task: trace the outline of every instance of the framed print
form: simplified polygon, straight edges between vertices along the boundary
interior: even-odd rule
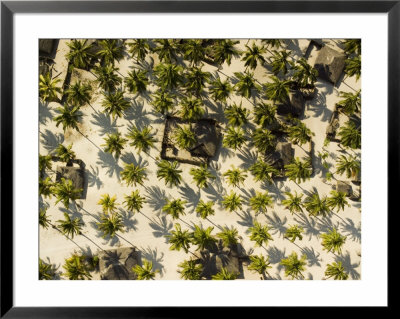
[[[393,1],[1,1],[1,317],[178,317],[187,314],[188,306],[223,314],[225,307],[240,307],[237,311],[249,311],[245,307],[388,306],[388,212],[393,201],[393,184],[398,178],[398,142],[399,2]]]

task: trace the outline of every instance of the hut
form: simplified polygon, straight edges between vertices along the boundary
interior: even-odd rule
[[[340,126],[339,121],[339,114],[336,108],[335,109],[330,118],[329,123],[327,127],[326,132],[327,137],[329,140],[333,140],[335,138],[337,130],[339,127]]]
[[[286,102],[277,104],[277,113],[280,115],[285,115],[290,114],[295,117],[299,117],[303,114],[304,110],[304,100],[303,95],[300,91],[296,90],[290,90]]]
[[[39,54],[51,55],[53,53],[56,46],[57,40],[55,39],[39,39]]]
[[[99,259],[99,266],[100,276],[101,280],[137,280],[137,275],[131,270],[135,265],[140,264],[140,252],[134,248],[128,247],[122,247],[124,248],[113,249],[105,251],[101,251],[98,255]]]
[[[58,166],[56,170],[56,181],[58,182],[63,178],[71,180],[75,189],[82,189],[82,191],[79,198],[82,199],[84,198],[84,171],[81,167],[67,166]]]
[[[215,156],[217,148],[219,144],[221,136],[221,130],[213,123],[209,121],[204,121],[200,120],[194,124],[192,128],[197,138],[197,142],[195,146],[190,149],[191,154],[194,156],[211,157]]]
[[[345,196],[351,197],[353,195],[352,186],[349,184],[343,181],[337,181],[336,190],[339,192],[345,193],[347,195]]]
[[[279,170],[283,170],[285,165],[287,165],[291,163],[294,157],[294,150],[292,147],[291,143],[287,142],[278,142],[275,151],[271,152],[267,152],[265,156],[265,162],[270,165]]]
[[[318,77],[335,85],[339,79],[343,71],[345,64],[346,56],[345,54],[327,46],[323,46],[319,52],[314,64],[314,68],[318,70]]]

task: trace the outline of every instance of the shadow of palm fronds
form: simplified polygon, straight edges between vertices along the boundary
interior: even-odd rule
[[[342,262],[342,264],[345,269],[349,274],[352,279],[357,280],[361,278],[361,277],[360,273],[355,269],[358,268],[360,264],[360,262],[356,263],[353,263],[352,264],[350,255],[348,251],[347,250],[345,255],[343,255],[335,256],[335,262]]]
[[[147,194],[148,201],[147,201],[149,205],[153,210],[158,211],[162,209],[166,202],[166,193],[164,189],[162,189],[158,186],[148,186],[150,187],[145,187],[145,190]]]
[[[54,151],[58,146],[58,145],[63,143],[64,141],[64,135],[60,133],[54,133],[47,129],[46,129],[44,133],[40,132],[41,139],[41,143],[43,146],[49,153]]]
[[[109,115],[102,112],[98,112],[100,113],[92,113],[93,120],[89,121],[93,124],[99,127],[98,132],[101,136],[105,135],[109,133],[114,133],[117,131],[118,127],[119,127],[123,126],[121,125],[118,126],[116,122],[118,120],[114,119],[113,121]]]
[[[170,220],[169,222],[164,214],[163,216],[159,217],[157,222],[155,221],[149,223],[149,225],[154,231],[153,230],[153,235],[158,238],[161,237],[165,238],[165,242],[168,242],[168,239],[165,237],[170,234],[170,232],[173,228],[173,224]]]
[[[308,266],[310,267],[314,265],[321,267],[320,261],[322,261],[322,258],[319,258],[320,254],[319,252],[315,251],[313,247],[306,247],[301,249],[302,253],[304,253],[307,257]]]
[[[96,188],[99,189],[103,187],[103,182],[100,180],[99,175],[99,168],[96,166],[94,169],[91,165],[90,167],[90,170],[86,170],[88,182],[88,186],[91,187],[95,185],[96,185]]]
[[[95,164],[100,165],[103,169],[106,169],[106,171],[109,177],[114,177],[114,173],[119,181],[120,179],[120,174],[123,169],[119,166],[117,161],[113,156],[112,154],[104,152],[105,151],[99,151],[98,154],[98,158],[99,160]]]
[[[164,267],[162,263],[164,257],[164,253],[163,252],[159,253],[157,247],[153,249],[149,247],[145,248],[147,249],[142,248],[141,250],[142,258],[152,262],[153,266],[153,270],[159,270],[160,276],[163,277],[164,269]]]
[[[282,219],[275,213],[277,212],[273,212],[272,216],[266,215],[268,222],[271,225],[272,231],[273,229],[272,234],[276,234],[279,233],[279,237],[283,236],[286,233],[287,227],[285,227],[285,225],[287,222],[287,217],[285,217]]]
[[[305,212],[297,215],[299,217],[294,219],[298,225],[304,229],[304,234],[309,236],[309,241],[313,235],[319,237],[320,231],[317,227],[317,223],[316,222],[313,218],[306,216]]]
[[[346,218],[346,222],[342,224],[342,230],[344,235],[345,235],[350,239],[357,242],[361,242],[361,223],[359,222],[360,223],[356,226],[354,223],[354,221],[349,218]]]

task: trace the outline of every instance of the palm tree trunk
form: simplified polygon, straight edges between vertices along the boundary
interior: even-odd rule
[[[93,145],[98,149],[101,151],[104,151],[92,141],[77,128],[76,130],[84,137]]]
[[[61,233],[62,235],[72,242],[83,252],[85,252],[85,250],[80,246],[72,239],[69,237],[63,232],[55,225],[51,223],[49,223],[52,227],[54,229]]]

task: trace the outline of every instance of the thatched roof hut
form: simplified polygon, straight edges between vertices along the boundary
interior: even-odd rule
[[[122,248],[114,249],[111,250],[102,251],[98,254],[99,260],[99,264],[100,276],[102,280],[137,280],[137,275],[132,271],[132,267],[140,263],[140,252],[135,250],[135,248],[127,247]]]
[[[39,53],[43,53],[48,55],[52,54],[56,44],[57,40],[55,39],[39,39]]]
[[[284,168],[284,166],[287,165],[291,163],[294,157],[294,150],[292,147],[291,143],[287,142],[278,142],[275,151],[271,152],[267,152],[265,156],[265,162],[279,170],[285,169]]]
[[[208,121],[202,121],[200,120],[193,125],[192,128],[197,138],[197,142],[195,146],[190,149],[191,154],[195,156],[211,157],[215,156],[217,148],[219,144],[221,136],[221,130],[214,124]]]
[[[278,103],[277,106],[277,113],[280,115],[285,115],[290,114],[295,117],[299,117],[303,114],[305,102],[304,101],[303,95],[300,91],[296,90],[290,90],[289,92],[289,96],[286,102],[284,103]]]
[[[327,46],[323,46],[318,55],[314,64],[314,68],[317,69],[320,78],[329,82],[335,85],[340,77],[343,71],[345,64],[346,57],[344,53],[335,50]]]
[[[81,167],[65,166],[58,166],[56,170],[56,180],[57,182],[61,180],[61,178],[63,178],[71,180],[73,184],[74,188],[79,188],[83,190],[84,188],[84,172],[82,168]],[[83,197],[83,192],[82,190],[80,198],[82,199]]]
[[[342,192],[346,194],[349,198],[350,197],[353,195],[352,186],[349,184],[343,181],[337,181],[336,189],[338,192]]]

